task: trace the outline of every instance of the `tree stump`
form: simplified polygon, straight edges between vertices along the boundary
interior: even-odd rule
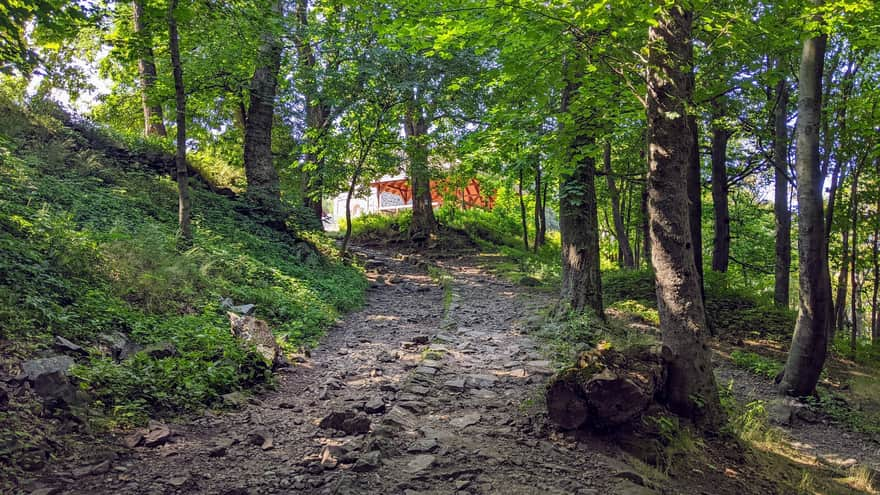
[[[604,347],[580,354],[577,366],[562,372],[553,378],[546,391],[546,401],[550,420],[564,429],[577,429],[585,426],[594,429],[609,429],[629,423],[638,418],[646,410],[665,383],[665,361],[662,348],[657,347],[640,347],[621,352]]]

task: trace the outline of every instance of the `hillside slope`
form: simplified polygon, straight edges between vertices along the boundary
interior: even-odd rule
[[[267,320],[284,347],[290,350],[315,340],[342,312],[360,306],[366,284],[361,270],[341,262],[331,243],[318,234],[277,231],[252,218],[243,202],[216,193],[202,180],[192,179],[194,246],[181,254],[176,247],[177,198],[175,182],[155,163],[161,152],[126,151],[120,144],[95,147],[95,136],[71,128],[55,117],[0,100],[0,356],[0,439],[0,467],[7,469],[37,469],[48,452],[56,450],[49,440],[53,427],[142,424],[148,416],[173,414],[221,404],[223,394],[270,382],[271,375],[255,356],[232,338],[222,299],[256,305],[255,316]],[[20,378],[22,360],[64,354],[77,359],[68,374],[94,405],[88,412],[32,407],[29,382]],[[54,425],[38,433],[32,424]],[[105,135],[100,142],[113,143]]]

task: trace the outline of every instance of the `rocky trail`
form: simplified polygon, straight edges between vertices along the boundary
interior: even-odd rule
[[[279,373],[277,390],[245,400],[237,411],[207,415],[178,424],[153,424],[148,431],[104,445],[95,445],[50,467],[50,474],[29,486],[32,493],[121,493],[144,494],[187,493],[232,494],[316,493],[337,494],[491,494],[624,494],[656,493],[621,461],[560,435],[545,422],[540,394],[551,370],[534,341],[520,332],[522,321],[549,301],[543,296],[488,276],[465,259],[438,261],[442,284],[429,276],[423,263],[370,252],[367,264],[372,282],[365,307],[337,324],[305,361]]]

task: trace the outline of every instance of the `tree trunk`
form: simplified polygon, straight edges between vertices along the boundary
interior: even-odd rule
[[[431,235],[437,232],[437,223],[433,211],[430,185],[429,150],[425,141],[428,129],[428,123],[417,107],[411,104],[404,113],[404,128],[406,139],[406,152],[409,163],[409,175],[412,192],[412,218],[409,231],[410,240],[416,243],[421,243],[430,239]]]
[[[520,206],[521,219],[524,247],[527,252],[529,249],[527,214],[527,212],[523,195],[523,186],[524,176],[522,163],[519,167],[518,194]]]
[[[774,125],[773,150],[775,174],[775,197],[774,208],[776,233],[775,238],[775,276],[774,301],[777,306],[788,308],[789,301],[791,258],[791,214],[789,206],[788,175],[789,167],[787,157],[787,109],[789,98],[787,81],[783,76],[777,84],[776,89],[776,102],[774,112]],[[778,61],[777,66],[781,66],[782,62]]]
[[[665,383],[665,365],[659,349],[627,349],[626,354],[613,350],[595,350],[581,354],[576,367],[561,373],[553,378],[545,393],[549,419],[564,429],[577,429],[585,426],[597,430],[607,429],[631,423],[639,418],[652,402]]]
[[[663,343],[671,350],[665,399],[672,410],[710,429],[719,426],[723,420],[709,350],[705,342],[707,327],[690,228],[686,180],[692,146],[693,132],[688,126],[685,107],[690,98],[689,74],[692,69],[692,49],[691,30],[693,13],[676,6],[659,11],[656,18],[658,24],[649,29],[647,120],[650,146],[649,150],[648,203],[653,264],[656,275],[659,317]]]
[[[167,133],[164,123],[163,111],[161,105],[152,100],[152,94],[157,77],[152,44],[152,37],[144,21],[144,0],[133,0],[132,4],[133,14],[133,26],[139,54],[138,66],[144,122],[144,135],[165,137]]]
[[[859,172],[858,163],[853,168],[853,179],[851,185],[851,213],[852,235],[852,243],[851,266],[850,271],[852,292],[851,293],[851,304],[852,326],[851,332],[850,347],[852,351],[856,351],[859,330],[858,329],[858,319],[857,305],[859,293],[857,281],[858,233],[858,194]]]
[[[316,80],[317,60],[310,40],[308,10],[309,0],[298,0],[296,6],[296,15],[298,24],[296,37],[300,68],[304,82],[301,89],[305,96],[305,114],[306,132],[303,140],[306,151],[304,155],[304,164],[301,177],[302,199],[303,205],[313,212],[323,228],[322,218],[324,214],[322,202],[323,192],[324,161],[317,148],[330,116],[332,110],[321,101]]]
[[[188,185],[188,174],[186,158],[186,95],[184,83],[182,66],[180,57],[179,36],[175,12],[179,0],[170,0],[167,18],[169,33],[169,46],[175,90],[176,110],[176,179],[178,187],[179,201],[179,224],[181,244],[185,248],[192,244],[191,220],[191,208]]]
[[[280,69],[282,48],[275,32],[268,29],[264,34],[255,70],[250,85],[250,99],[246,121],[244,145],[244,162],[247,184],[247,199],[259,208],[275,213],[281,210],[279,177],[273,162],[271,141],[274,116],[274,104],[278,74]],[[273,14],[280,17],[282,8],[280,0],[273,4]]]
[[[341,250],[342,254],[346,254],[352,233],[351,200],[353,196],[363,167],[364,159],[360,159],[358,163],[351,179],[346,198],[346,229],[342,244]]]
[[[595,186],[595,160],[588,150],[596,143],[584,112],[572,112],[573,126],[564,133],[570,138],[568,153],[570,172],[561,174],[559,199],[562,266],[561,298],[575,311],[582,311],[587,308],[592,309],[597,316],[604,319],[604,310],[601,292],[598,213]],[[562,108],[563,112],[569,112],[579,93],[581,73],[577,70],[564,89]]]
[[[641,227],[642,245],[642,256],[645,260],[646,268],[651,268],[652,261],[650,231],[650,220],[648,210],[648,199],[647,176],[641,192],[640,210],[642,223]]]
[[[822,113],[822,80],[826,38],[824,34],[806,39],[803,45],[799,77],[796,171],[798,179],[799,231],[799,312],[790,349],[779,389],[781,393],[796,396],[807,396],[814,392],[825,361],[831,326],[831,301],[830,280],[825,242],[822,201],[822,178],[820,169],[818,132]],[[822,0],[811,0],[813,5],[820,6]]]
[[[711,158],[712,164],[712,189],[714,220],[714,228],[712,270],[723,273],[727,271],[729,262],[730,240],[730,223],[728,199],[728,180],[726,164],[728,141],[731,133],[727,129],[721,128],[716,125],[713,129]]]
[[[873,242],[873,287],[872,300],[871,329],[872,345],[880,345],[880,310],[878,310],[878,287],[880,287],[880,260],[878,260],[878,248],[880,248],[880,218],[875,217],[875,222]],[[878,195],[876,206],[878,212],[880,212],[880,195]],[[878,159],[877,168],[880,169],[880,159]]]
[[[620,196],[615,182],[611,164],[611,145],[610,141],[606,141],[604,146],[603,159],[603,166],[610,197],[615,234],[618,242],[618,248],[621,255],[620,264],[623,268],[631,269],[635,268],[635,263],[630,245],[627,231],[624,224],[620,206]]]
[[[688,203],[688,215],[693,253],[700,290],[700,294],[705,307],[705,295],[703,261],[702,214],[702,195],[701,162],[699,154],[699,129],[696,116],[688,115],[688,125],[692,138],[686,175]],[[689,79],[690,89],[694,88],[693,74]],[[713,333],[710,327],[709,332]]]
[[[842,259],[837,281],[837,292],[834,301],[833,309],[834,317],[830,340],[833,342],[836,333],[843,330],[845,325],[845,312],[847,297],[847,289],[849,281],[849,227],[844,227],[842,233]]]
[[[538,162],[535,172],[535,197],[534,220],[535,229],[534,252],[537,252],[540,247],[545,243],[545,234],[546,232],[544,224],[545,220],[544,209],[544,204],[547,197],[543,194],[542,183],[542,168]]]

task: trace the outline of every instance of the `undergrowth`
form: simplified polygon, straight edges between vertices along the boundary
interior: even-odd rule
[[[221,298],[256,304],[256,315],[268,322],[287,349],[315,340],[342,312],[360,305],[366,284],[359,270],[340,262],[331,243],[320,236],[305,234],[322,254],[310,254],[297,239],[263,225],[247,215],[247,205],[215,194],[193,181],[191,186],[194,240],[192,248],[182,253],[176,249],[177,198],[175,181],[132,163],[121,163],[88,146],[83,137],[52,118],[0,100],[0,341],[5,355],[20,359],[49,348],[56,335],[86,347],[90,353],[72,372],[107,412],[111,424],[141,423],[148,414],[184,412],[216,404],[222,394],[268,382],[267,369],[254,364],[254,356],[231,337]],[[155,358],[140,354],[117,363],[100,351],[101,336],[121,332],[138,344],[172,343],[177,355]]]

